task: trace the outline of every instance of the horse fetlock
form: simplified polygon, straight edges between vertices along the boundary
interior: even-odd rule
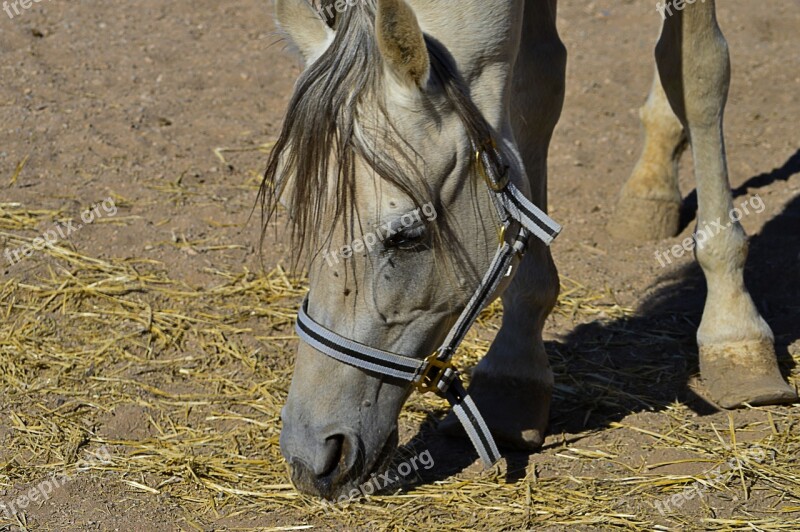
[[[727,284],[734,273],[736,279],[741,278],[749,251],[749,245],[747,236],[739,224],[722,220],[715,220],[714,222],[699,222],[695,232],[695,239],[697,243],[695,252],[697,260],[710,284]]]
[[[782,377],[771,338],[705,345],[700,345],[700,368],[704,383],[710,397],[715,403],[724,408],[735,408],[748,404],[752,406],[793,402],[798,399],[796,390],[789,386]]]

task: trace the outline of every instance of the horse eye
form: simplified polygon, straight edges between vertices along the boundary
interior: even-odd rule
[[[419,227],[404,228],[384,240],[384,246],[388,249],[416,249],[424,239],[426,235],[426,231],[424,226],[417,226]]]

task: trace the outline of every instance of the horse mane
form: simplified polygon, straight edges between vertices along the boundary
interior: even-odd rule
[[[436,254],[457,263],[457,270],[473,270],[470,259],[459,252],[448,218],[425,179],[425,163],[393,126],[384,101],[384,71],[375,33],[376,0],[362,0],[339,15],[335,22],[335,38],[326,51],[300,75],[289,104],[280,134],[269,157],[259,193],[262,217],[262,245],[268,225],[275,215],[282,195],[287,194],[286,203],[289,213],[292,248],[299,251],[295,258],[299,265],[302,255],[315,256],[325,242],[329,242],[337,223],[344,223],[345,238],[349,240],[361,224],[355,198],[356,191],[355,166],[359,157],[369,166],[375,179],[380,179],[396,187],[419,208],[432,202],[439,216],[429,229],[435,251],[449,250],[449,254]],[[431,88],[444,92],[463,122],[469,136],[475,145],[483,145],[491,136],[491,128],[470,98],[452,59],[442,45],[426,35],[425,39],[431,61]],[[378,113],[391,131],[370,131],[362,119],[368,104],[372,113]],[[319,236],[325,223],[330,229],[321,241]]]

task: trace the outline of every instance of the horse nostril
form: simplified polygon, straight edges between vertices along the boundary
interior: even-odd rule
[[[338,466],[341,460],[345,439],[345,435],[335,435],[326,439],[324,448],[323,450],[324,456],[322,461],[323,467],[321,471],[317,471],[315,472],[319,478],[323,478],[331,476]]]

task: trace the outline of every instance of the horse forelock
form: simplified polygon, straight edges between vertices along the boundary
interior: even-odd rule
[[[387,111],[384,68],[374,31],[376,0],[362,0],[345,10],[337,20],[335,38],[326,51],[300,75],[288,107],[281,132],[270,155],[259,194],[262,212],[262,241],[283,195],[290,219],[291,240],[297,266],[303,256],[311,259],[332,236],[334,228],[340,223],[345,227],[345,239],[350,239],[362,222],[356,201],[356,161],[358,157],[371,168],[374,177],[394,186],[409,198],[417,208],[431,202],[439,209],[434,194],[425,178],[425,162],[399,132]],[[425,36],[431,62],[431,83],[443,90],[462,122],[471,141],[479,145],[491,136],[491,129],[470,98],[451,57],[433,38]],[[436,262],[455,262],[460,270],[471,261],[461,255],[447,220],[447,213],[443,212],[430,229],[435,247],[448,260]],[[369,130],[376,114],[389,131]],[[362,119],[371,114],[370,125]]]

